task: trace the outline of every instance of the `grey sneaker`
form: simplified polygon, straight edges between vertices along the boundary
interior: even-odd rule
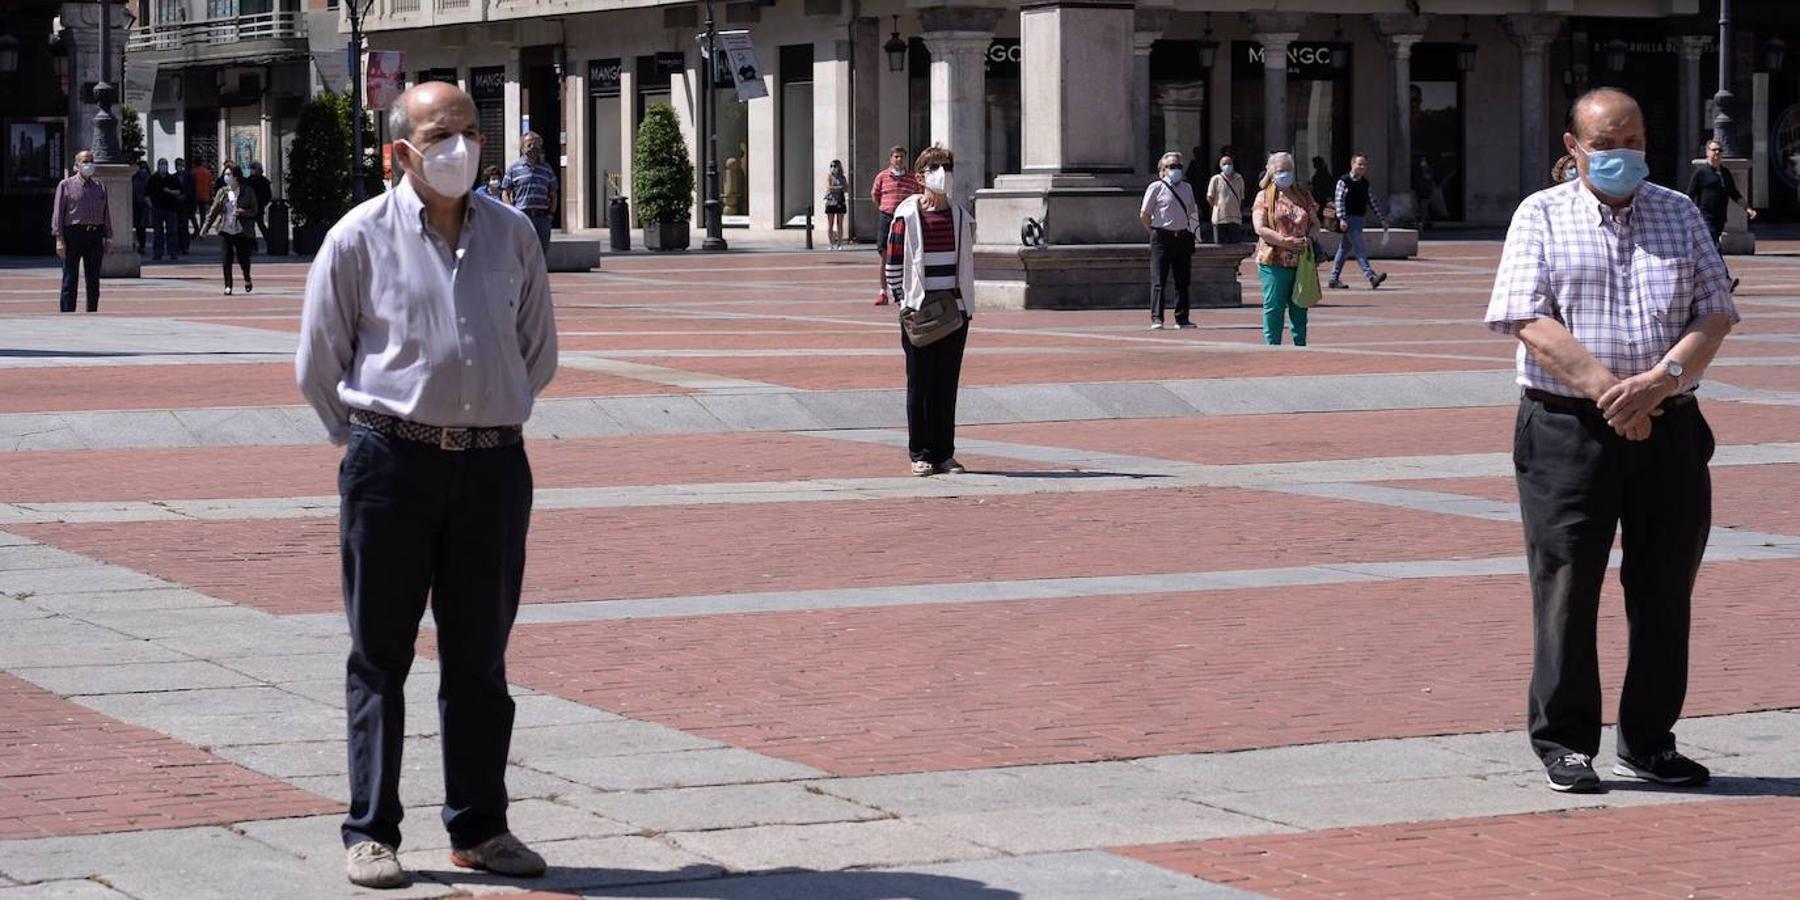
[[[943,474],[961,475],[967,472],[966,468],[953,458],[945,460],[936,467],[936,471]]]
[[[1161,320],[1153,320],[1149,326],[1150,330],[1161,330],[1165,328],[1165,323]]]
[[[359,886],[373,888],[395,888],[404,886],[407,882],[407,877],[392,847],[373,841],[364,841],[347,848],[346,874],[350,882]]]
[[[509,832],[496,836],[472,848],[450,851],[450,862],[461,867],[486,871],[505,876],[529,878],[544,875],[546,864],[542,856],[528,848]]]

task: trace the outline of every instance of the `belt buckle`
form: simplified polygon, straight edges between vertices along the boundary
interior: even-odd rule
[[[451,438],[453,433],[459,433],[472,435],[468,444],[473,445],[472,429],[464,428],[445,428],[440,429],[439,449],[447,451],[464,451],[470,447],[452,445]]]

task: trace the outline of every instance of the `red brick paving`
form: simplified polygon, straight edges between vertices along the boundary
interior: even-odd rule
[[[0,672],[0,840],[193,826],[339,812],[344,807],[235,765],[153,731],[120,722]]]
[[[1529,595],[1522,578],[1495,577],[1100,598],[773,613],[519,627],[511,641],[510,676],[533,688],[839,774],[857,775],[1078,761],[1522,728],[1531,649]],[[1800,706],[1800,561],[1713,564],[1702,575],[1695,622],[1689,716]],[[1603,672],[1609,699],[1623,677],[1623,603],[1611,586],[1601,616]]]
[[[1260,568],[1331,562],[1485,556],[1517,544],[1516,525],[1345,502],[1222,489],[1157,491],[548,511],[534,514],[524,596],[530,602],[634,598],[945,582]],[[289,520],[22,525],[9,530],[58,547],[157,575],[223,599],[279,613],[333,611],[340,607],[335,518]],[[926,535],[939,535],[929,566],[919,562]],[[1332,522],[1329,529],[1296,528],[1293,522]]]
[[[1712,377],[1738,387],[1784,392],[1800,392],[1800,366],[1766,366],[1762,367],[1735,367],[1716,370]],[[1790,352],[1782,355],[1800,355],[1800,345],[1790,345]]]
[[[1591,809],[1355,828],[1126,848],[1114,852],[1251,893],[1285,898],[1401,897],[1446,898],[1547,896],[1566,897],[1774,898],[1800,896],[1800,798],[1768,797],[1627,808]]]

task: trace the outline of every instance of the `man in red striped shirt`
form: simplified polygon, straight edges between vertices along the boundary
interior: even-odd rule
[[[57,254],[63,260],[60,299],[61,313],[76,312],[76,291],[78,272],[86,277],[87,313],[97,312],[99,299],[99,278],[103,256],[110,251],[112,241],[111,220],[105,185],[95,177],[96,169],[92,153],[84,149],[75,155],[76,173],[59,182],[55,192],[51,225]]]
[[[894,146],[890,152],[890,167],[879,172],[872,185],[871,198],[880,212],[880,222],[876,245],[878,253],[885,253],[895,210],[905,198],[921,193],[922,189],[917,177],[907,166],[907,152],[904,147]],[[883,288],[879,293],[874,305],[884,305],[889,302],[884,275]]]

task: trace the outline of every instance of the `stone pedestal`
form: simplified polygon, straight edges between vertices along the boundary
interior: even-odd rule
[[[1023,173],[996,177],[994,187],[976,194],[976,301],[979,306],[1010,308],[1145,308],[1149,301],[1149,250],[1138,212],[1148,179],[1140,174],[1133,101],[1136,19],[1133,0],[1026,0],[1020,5],[1022,57],[1032,62],[1023,69]],[[1196,305],[1239,305],[1235,266],[1244,253],[1230,247],[1214,265],[1205,254],[1196,258],[1192,297]],[[1027,243],[1021,232],[1029,220],[1041,229],[1042,243]]]
[[[1364,230],[1364,242],[1370,260],[1410,259],[1418,254],[1419,232],[1414,229],[1391,228],[1384,239],[1382,230],[1377,227]],[[1334,231],[1318,231],[1316,236],[1326,254],[1320,265],[1328,267],[1342,238],[1341,234]],[[1359,272],[1353,256],[1346,259],[1345,272]]]
[[[132,191],[131,178],[136,169],[134,165],[109,164],[97,166],[96,179],[104,184],[107,194],[113,241],[112,251],[104,256],[101,268],[102,278],[134,278],[140,276],[142,259],[135,249],[132,210]]]
[[[1736,202],[1728,204],[1724,235],[1720,242],[1721,252],[1726,255],[1754,255],[1756,247],[1755,237],[1748,229],[1748,220],[1742,206]],[[1741,195],[1747,199],[1752,196],[1752,179],[1751,161],[1743,158],[1726,158],[1721,161],[1726,170],[1730,172]],[[1690,176],[1701,167],[1707,165],[1704,159],[1695,159],[1690,162]]]

